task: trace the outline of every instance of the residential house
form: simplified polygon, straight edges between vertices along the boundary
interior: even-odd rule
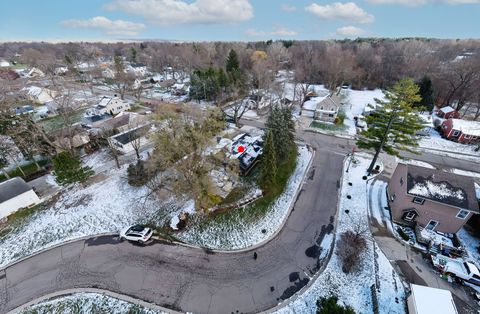
[[[57,96],[57,92],[49,89],[35,86],[29,86],[31,87],[26,87],[22,89],[22,90],[27,98],[29,100],[35,103],[41,104],[45,104],[53,101],[56,96]]]
[[[458,314],[457,308],[451,292],[448,290],[434,288],[412,284],[411,285],[411,293],[407,300],[408,314],[429,314],[433,313],[438,314]]]
[[[134,127],[115,135],[108,138],[108,141],[111,147],[115,148],[115,149],[124,154],[127,154],[135,150],[136,147],[141,147],[148,143],[148,134],[152,128],[152,124],[147,124]]]
[[[45,76],[44,72],[37,68],[33,67],[27,72],[26,76],[32,78],[40,77],[44,77]]]
[[[19,209],[31,207],[41,202],[39,198],[33,190],[21,177],[16,177],[0,183],[0,220],[4,219],[11,214],[19,210]]]
[[[480,212],[477,200],[474,182],[472,178],[438,170],[399,163],[387,187],[388,202],[391,212],[392,220],[396,223],[412,227],[416,226],[430,230],[453,234],[459,231],[472,215]]]
[[[476,121],[472,121],[452,118],[444,120],[441,125],[441,131],[444,137],[450,140],[459,142],[465,144],[476,144],[480,143],[480,122]]]
[[[130,109],[131,108],[129,103],[115,96],[113,97],[105,96],[101,98],[101,99],[97,105],[86,112],[86,116],[98,115],[102,115],[106,114],[115,115],[119,113]]]
[[[110,79],[114,79],[115,77],[115,73],[112,69],[108,68],[107,68],[102,71],[102,76],[105,78]]]
[[[444,119],[456,118],[456,119],[460,117],[460,115],[458,111],[454,109],[450,106],[446,106],[441,108],[436,111],[436,115],[441,118]]]
[[[2,69],[1,71],[0,69],[0,78],[7,80],[15,80],[21,77],[20,76],[16,71],[5,69],[7,70]]]
[[[237,158],[239,161],[240,169],[243,174],[247,174],[258,162],[260,158],[263,153],[263,141],[261,136],[252,136],[247,133],[243,133],[238,135],[233,139],[231,155],[231,158]]]
[[[145,64],[139,63],[131,63],[131,64],[127,66],[126,71],[134,74],[135,76],[140,77],[145,77],[147,74],[147,68]]]
[[[65,65],[56,65],[55,69],[54,70],[54,74],[57,75],[63,75],[67,73],[68,71],[68,67]]]
[[[3,59],[0,59],[0,67],[8,67],[10,66],[10,62],[7,61]]]
[[[314,119],[323,122],[328,122],[333,123],[337,117],[339,110],[341,106],[341,101],[337,95],[329,95],[317,104],[315,110],[314,115]]]

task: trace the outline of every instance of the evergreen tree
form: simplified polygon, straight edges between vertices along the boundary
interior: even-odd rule
[[[290,108],[278,106],[272,106],[266,125],[267,129],[272,132],[275,149],[278,163],[281,163],[288,159],[292,152],[296,150],[296,146],[294,141],[295,137],[294,133],[295,131],[295,127],[294,122],[292,118],[292,113]]]
[[[374,157],[368,169],[368,173],[372,172],[379,155],[382,150],[390,155],[399,156],[400,151],[404,150],[415,153],[412,147],[418,146],[418,139],[416,133],[424,127],[422,120],[416,113],[412,106],[421,99],[418,94],[419,88],[411,79],[403,79],[396,84],[392,89],[386,92],[385,101],[375,99],[377,106],[375,112],[367,117],[368,129],[362,132],[360,138],[357,142],[358,148],[374,149],[375,153]]]
[[[226,65],[226,69],[227,73],[229,73],[236,72],[240,70],[239,59],[238,61],[238,56],[235,50],[231,49],[227,58]]]
[[[135,63],[137,62],[137,50],[133,47],[131,47],[131,61]]]
[[[53,158],[54,175],[56,176],[56,182],[61,185],[68,185],[74,183],[85,183],[88,179],[88,178],[94,174],[94,171],[89,167],[82,167],[81,161],[79,158],[72,156],[69,152],[65,151],[60,153]]]
[[[415,103],[416,108],[417,107],[423,107],[428,110],[432,111],[434,107],[434,94],[433,85],[431,80],[429,76],[424,76],[417,84],[419,87],[419,94],[421,98],[421,101]]]
[[[260,184],[264,189],[275,182],[277,171],[277,166],[276,151],[273,138],[273,132],[269,129],[265,134],[264,139],[264,143],[262,159],[261,176]]]
[[[338,298],[335,296],[327,298],[322,297],[318,300],[317,301],[317,314],[355,314],[355,312],[352,308],[348,306],[344,307],[344,306],[338,304]]]

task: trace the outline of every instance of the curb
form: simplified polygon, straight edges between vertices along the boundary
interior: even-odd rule
[[[339,134],[327,132],[316,129],[310,128],[310,127],[303,130],[305,132],[316,133],[339,138],[355,140],[356,138],[356,136],[344,134]]]
[[[47,301],[49,301],[64,297],[75,294],[82,293],[94,293],[99,294],[117,299],[123,301],[136,305],[151,309],[151,310],[160,311],[171,314],[178,314],[183,313],[177,311],[171,310],[157,305],[153,303],[148,302],[125,295],[119,294],[108,290],[93,288],[79,288],[75,289],[69,289],[52,293],[33,300],[10,311],[5,314],[14,314],[19,312],[27,308],[38,304]]]

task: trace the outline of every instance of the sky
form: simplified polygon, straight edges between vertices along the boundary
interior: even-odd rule
[[[150,39],[158,40],[197,41],[252,41],[274,39],[310,40],[367,37],[422,37],[445,38],[480,38],[480,0],[360,0],[348,1],[292,0],[76,0],[1,0],[0,5],[0,41],[101,41],[140,40]]]

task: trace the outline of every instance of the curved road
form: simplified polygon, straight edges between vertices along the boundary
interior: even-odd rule
[[[0,312],[5,313],[39,297],[62,290],[77,288],[94,288],[103,289],[151,302],[169,309],[199,313],[253,313],[272,308],[307,284],[309,279],[321,266],[318,257],[320,253],[319,245],[325,233],[332,231],[337,205],[337,191],[342,169],[344,154],[324,149],[318,149],[307,179],[284,228],[274,239],[255,251],[258,255],[257,259],[253,259],[253,251],[230,253],[219,253],[156,241],[142,247],[126,242],[119,243],[116,237],[105,236],[69,243],[38,254],[10,266],[0,271]]]

